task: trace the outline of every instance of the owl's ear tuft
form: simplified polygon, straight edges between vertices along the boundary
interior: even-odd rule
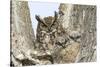
[[[39,15],[35,15],[35,17],[38,22],[42,22],[46,27],[47,25],[44,20],[45,19],[42,19]]]
[[[51,25],[51,28],[55,22],[56,22],[58,18],[58,14],[55,10],[54,15],[55,13],[54,18],[54,19]]]
[[[39,15],[35,15],[36,20],[40,22],[44,22],[44,21]]]
[[[58,17],[58,14],[55,10],[54,14],[55,12],[54,19],[54,23],[56,21]]]

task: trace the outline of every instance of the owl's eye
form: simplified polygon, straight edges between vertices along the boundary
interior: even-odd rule
[[[44,27],[45,26],[42,22],[40,26]]]
[[[42,23],[39,25],[41,29],[46,28],[46,27],[47,26]]]
[[[57,27],[56,23],[55,25],[54,23],[51,27],[51,29],[56,29]]]

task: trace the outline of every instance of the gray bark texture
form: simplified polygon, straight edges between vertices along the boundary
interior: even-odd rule
[[[41,16],[36,15],[36,18],[38,22],[36,38],[35,39],[33,28],[32,30],[32,25],[30,17],[30,13],[27,1],[20,1],[12,0],[10,9],[12,10],[10,12],[11,16],[10,20],[11,26],[11,30],[10,34],[11,38],[11,48],[10,52],[11,56],[11,66],[19,67],[32,65],[57,64],[73,63],[82,62],[95,62],[96,60],[97,53],[96,50],[96,6],[94,5],[83,5],[71,4],[67,4],[61,3],[59,7],[59,12],[55,12],[55,16],[53,17],[46,17],[43,19],[39,17]],[[41,27],[41,23],[44,24],[45,28],[44,29],[43,24]],[[52,20],[53,22],[52,24],[49,24],[49,22],[51,23]],[[49,29],[49,31],[46,30]],[[54,27],[52,26],[55,25]]]
[[[64,13],[64,14],[62,17],[61,15],[60,22],[64,23],[62,24],[63,26],[69,34],[69,31],[74,32],[72,31],[77,31],[79,32],[81,36],[80,47],[80,51],[79,55],[76,60],[76,62],[88,62],[92,61],[90,62],[96,61],[96,6],[90,5],[77,5],[61,4],[59,8],[60,12]]]
[[[18,1],[15,0],[11,1],[11,53],[13,65],[14,63],[16,67],[17,63],[20,64],[20,62],[17,62],[14,57],[16,57],[17,59],[17,57],[21,60],[27,58],[23,55],[29,55],[26,53],[30,50],[33,50],[34,46],[34,39],[35,41],[34,33],[32,27],[31,19],[30,18],[30,14],[28,6],[28,2],[26,1]]]

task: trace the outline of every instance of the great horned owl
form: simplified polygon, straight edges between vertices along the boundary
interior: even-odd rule
[[[41,44],[44,50],[45,49],[52,49],[53,47],[53,39],[55,36],[54,35],[58,27],[58,25],[57,21],[58,15],[56,11],[54,17],[51,16],[43,18],[43,20],[40,16],[36,15],[35,16],[35,17],[38,22],[37,31],[36,38],[37,36],[37,40],[40,44],[41,42]]]

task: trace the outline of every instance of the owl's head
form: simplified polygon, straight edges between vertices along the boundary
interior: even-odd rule
[[[40,30],[41,32],[41,30],[47,32],[52,32],[56,27],[57,29],[57,21],[58,15],[56,11],[55,10],[55,14],[53,18],[52,16],[42,18],[38,15],[35,15],[35,17],[38,22],[38,27]]]

